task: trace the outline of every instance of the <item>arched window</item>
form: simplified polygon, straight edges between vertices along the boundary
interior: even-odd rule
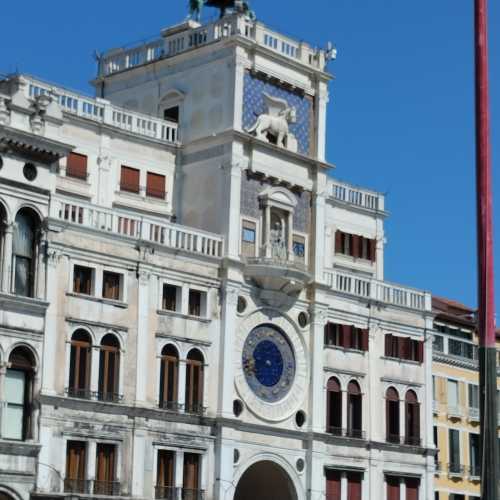
[[[3,437],[8,439],[25,440],[32,438],[33,386],[35,367],[34,357],[31,351],[25,347],[16,347],[9,356],[9,362],[10,366],[6,372],[5,386],[6,406],[6,413],[4,416],[4,426]]]
[[[4,271],[6,264],[4,260],[6,255],[5,240],[5,234],[7,227],[7,217],[6,212],[4,206],[0,204],[0,287],[2,286],[3,276]],[[0,160],[1,163],[1,157]]]
[[[15,294],[28,297],[34,297],[37,248],[37,237],[38,219],[32,210],[28,209],[22,209],[17,214],[15,220],[15,227],[13,243],[14,277],[14,288]]]
[[[160,407],[174,411],[178,409],[178,379],[179,357],[177,349],[172,345],[166,345],[163,349],[161,353],[160,382],[159,393],[159,403]]]
[[[359,384],[355,381],[351,381],[348,385],[348,395],[347,408],[348,418],[347,425],[348,435],[351,437],[362,438],[362,396]]]
[[[120,358],[120,346],[118,340],[114,334],[106,334],[101,341],[100,350],[98,393],[98,399],[102,401],[115,402],[119,401],[119,380]]]
[[[84,330],[78,330],[73,333],[71,340],[70,362],[68,395],[74,397],[89,399],[91,395],[90,390],[91,353],[92,342],[90,335]]]
[[[405,440],[406,444],[418,446],[420,443],[420,407],[416,393],[412,389],[406,392],[405,403]]]
[[[200,351],[196,349],[192,349],[188,354],[186,362],[186,380],[185,403],[185,409],[186,413],[203,414],[203,394],[204,362],[203,357]]]
[[[327,417],[326,415],[327,423],[327,432],[336,435],[342,435],[342,395],[340,383],[336,377],[332,377],[328,380],[327,387],[327,399],[326,403],[327,409]]]
[[[399,395],[396,389],[392,387],[387,389],[386,396],[386,438],[388,442],[399,443],[400,441],[400,426],[399,422],[400,416],[400,409]]]

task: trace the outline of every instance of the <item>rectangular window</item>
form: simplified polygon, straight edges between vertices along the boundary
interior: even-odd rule
[[[341,326],[337,324],[328,322],[324,328],[324,344],[327,346],[340,346]]]
[[[87,156],[82,154],[74,153],[70,153],[67,160],[66,172],[66,176],[86,180],[87,176]]]
[[[157,174],[149,172],[147,173],[146,195],[152,197],[163,199],[165,198],[165,185],[166,183],[164,175]]]
[[[177,305],[180,298],[180,294],[181,288],[176,286],[166,284],[163,286],[162,305],[162,309],[170,311],[177,311]]]
[[[96,469],[94,485],[94,494],[103,495],[115,495],[119,494],[119,486],[116,482],[116,446],[111,444],[98,443],[96,449]]]
[[[449,471],[452,473],[457,473],[457,474],[461,472],[460,447],[460,434],[459,430],[449,429]]]
[[[103,271],[103,283],[102,296],[107,299],[114,300],[121,300],[121,287],[122,275],[118,273],[107,271]]]
[[[469,384],[468,387],[469,404],[469,408],[478,409],[479,409],[479,389],[478,385],[473,384]],[[500,407],[499,410],[500,412]]]
[[[242,239],[242,255],[246,257],[255,257],[256,253],[256,223],[248,220],[242,220],[242,233],[241,237]]]
[[[164,110],[164,119],[172,122],[179,123],[179,106],[174,106]]]
[[[202,300],[204,294],[201,291],[189,289],[188,313],[189,315],[196,316],[200,317],[202,315],[202,311],[203,307]]]
[[[470,476],[479,477],[481,476],[480,468],[481,460],[480,462],[479,445],[479,434],[469,434],[470,456]]]
[[[201,464],[200,455],[192,453],[185,453],[184,456],[183,483],[184,498],[198,498],[197,492],[200,490],[200,474]]]
[[[387,500],[400,500],[400,477],[386,476],[387,492]]]
[[[64,491],[74,493],[88,493],[86,486],[85,475],[86,477],[86,443],[81,441],[67,441],[66,458],[66,474],[64,482]]]
[[[92,295],[93,293],[92,286],[94,270],[88,267],[77,265],[75,264],[73,274],[73,292],[86,295]]]
[[[406,484],[406,500],[418,500],[419,498],[419,492],[420,480],[417,478],[406,478],[405,482]]]
[[[453,409],[457,409],[459,405],[459,389],[458,382],[453,380],[448,380],[447,382],[448,394],[447,396],[448,400],[448,407]]]
[[[362,496],[362,474],[354,472],[349,472],[346,474],[347,478],[347,500],[361,500]]]
[[[174,474],[175,466],[175,453],[170,450],[159,450],[158,453],[156,486],[156,493],[155,497],[159,499],[172,499],[177,498],[175,484],[175,478]]]
[[[341,472],[334,470],[325,470],[326,482],[326,500],[341,500]]]
[[[121,166],[120,190],[135,193],[139,193],[140,170],[133,168],[125,166]]]
[[[24,439],[25,404],[26,394],[27,388],[25,372],[20,370],[8,369],[6,373],[5,384],[5,391],[6,409],[4,415],[4,422],[3,437],[9,439],[20,440]]]

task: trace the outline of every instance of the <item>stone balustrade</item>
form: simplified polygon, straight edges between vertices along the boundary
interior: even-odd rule
[[[384,212],[385,208],[385,200],[382,194],[372,191],[355,187],[348,184],[335,181],[330,182],[331,190],[329,194],[334,200],[372,211],[380,212]]]
[[[109,209],[64,198],[54,198],[51,206],[50,217],[57,220],[73,225],[85,227],[99,231],[111,233],[138,240],[142,240],[178,250],[211,257],[222,258],[224,249],[224,241],[222,236],[183,226],[178,224],[161,221],[157,219],[140,216],[123,210]]]
[[[102,77],[164,58],[172,57],[200,46],[216,42],[229,37],[240,36],[252,41],[285,57],[320,70],[324,70],[327,62],[327,54],[322,50],[314,49],[307,44],[282,35],[270,29],[261,23],[252,21],[244,16],[235,14],[204,25],[191,21],[176,27],[162,31],[162,38],[146,42],[139,46],[128,48],[118,48],[109,50],[102,55],[99,61],[98,76]]]
[[[395,306],[422,311],[431,311],[431,297],[430,293],[425,292],[393,284],[367,277],[363,277],[343,271],[331,270],[324,271],[324,278],[327,285],[333,290],[344,294],[367,299],[373,301]]]
[[[42,81],[31,78],[23,77],[27,82],[26,89],[27,97],[32,99],[43,94],[51,96],[56,100],[63,111],[77,116],[124,130],[139,135],[174,144],[178,143],[178,124],[116,106],[104,99],[88,97],[59,87],[55,87]]]

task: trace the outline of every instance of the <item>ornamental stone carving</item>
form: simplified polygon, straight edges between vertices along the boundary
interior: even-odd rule
[[[267,142],[271,142],[268,136],[274,137],[278,146],[292,151],[297,153],[298,145],[296,138],[289,130],[289,123],[296,123],[297,117],[295,107],[289,105],[285,99],[275,97],[263,92],[264,101],[267,108],[267,112],[259,115],[255,123],[247,132],[254,135],[258,138]]]
[[[0,97],[0,125],[8,125],[10,121],[10,111],[7,106],[7,99]]]

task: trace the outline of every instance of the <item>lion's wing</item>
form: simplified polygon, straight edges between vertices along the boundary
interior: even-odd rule
[[[264,101],[266,106],[268,110],[268,114],[272,116],[277,116],[283,111],[289,108],[289,106],[286,100],[281,98],[274,97],[266,93],[263,93]]]

